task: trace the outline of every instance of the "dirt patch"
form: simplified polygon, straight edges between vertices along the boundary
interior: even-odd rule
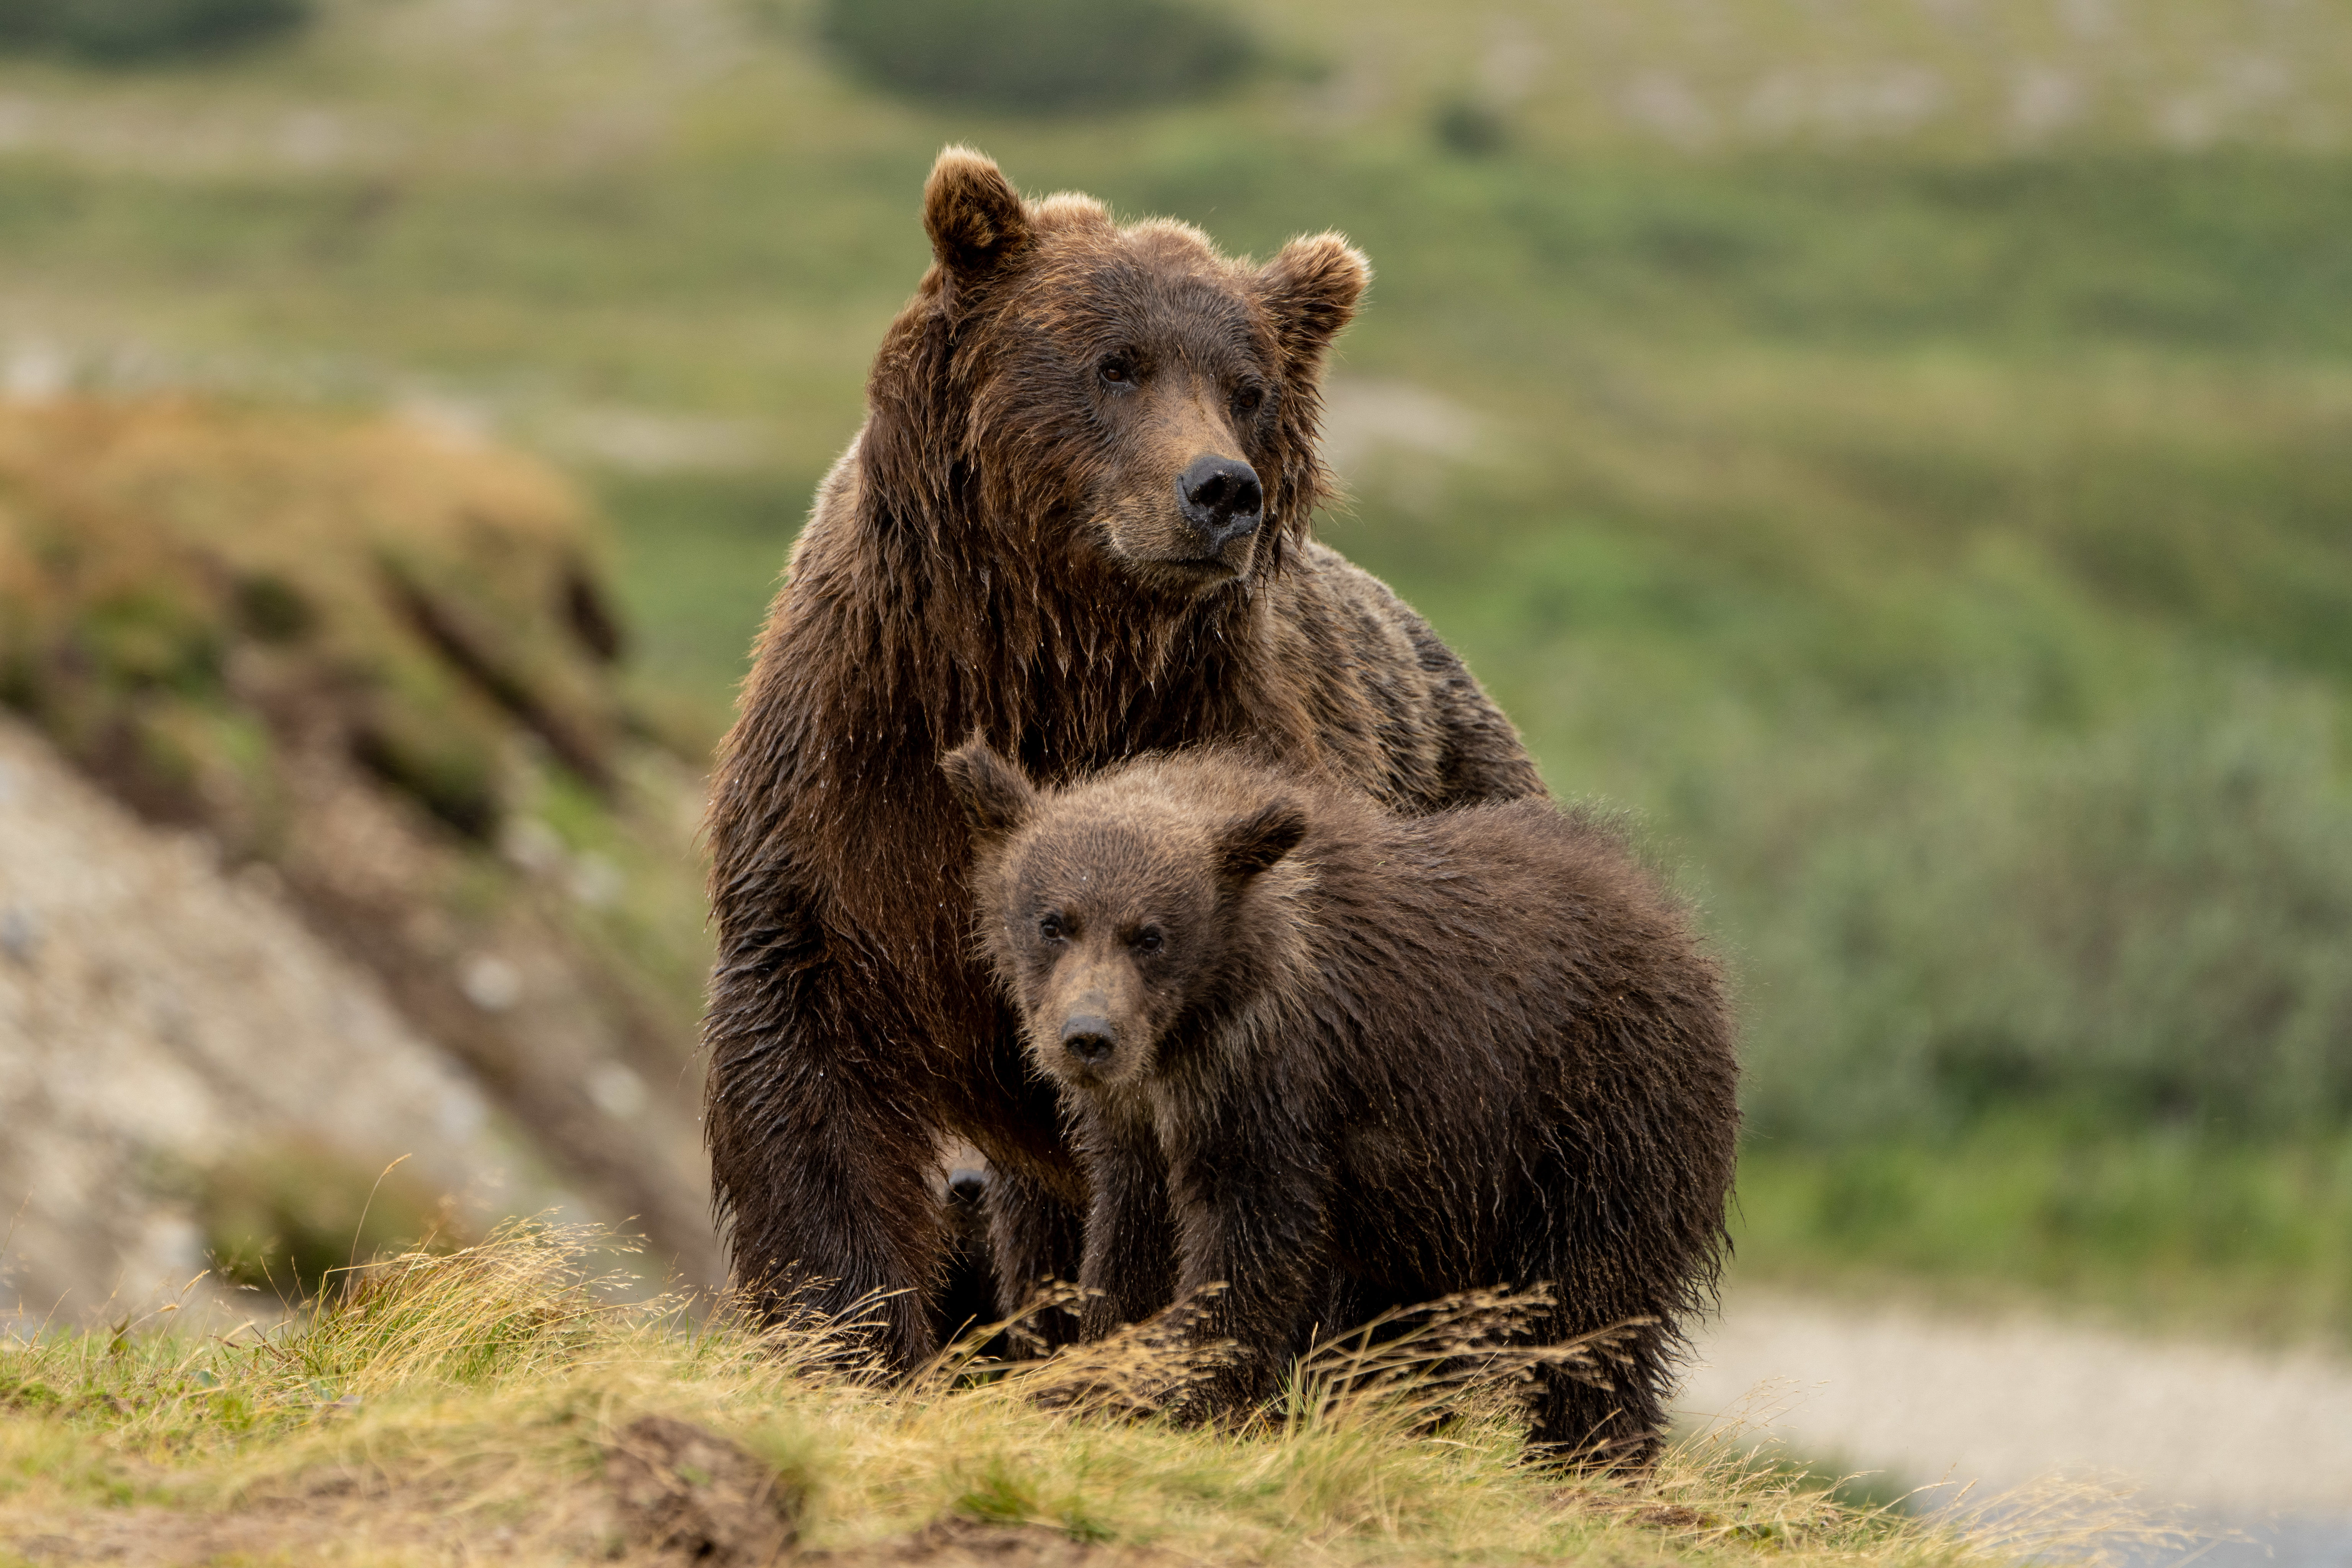
[[[1084,1542],[1045,1526],[993,1524],[958,1518],[943,1519],[907,1536],[856,1548],[805,1552],[794,1561],[835,1568],[886,1568],[889,1565],[921,1565],[925,1568],[1069,1568],[1172,1563],[1180,1559],[1154,1550]]]
[[[791,1545],[799,1494],[751,1455],[689,1423],[649,1416],[626,1428],[614,1447],[603,1500],[590,1493],[546,1498],[535,1519],[505,1522],[421,1495],[353,1488],[312,1489],[301,1498],[261,1500],[231,1514],[152,1508],[89,1510],[17,1519],[0,1536],[0,1549],[37,1564],[116,1563],[148,1568],[220,1563],[287,1563],[408,1562],[506,1564],[597,1561],[666,1567],[685,1563],[748,1568],[786,1563],[828,1568],[1168,1568],[1183,1560],[1160,1550],[1082,1542],[1050,1527],[944,1519],[907,1535],[852,1548],[794,1552]]]
[[[208,1234],[195,1188],[173,1172],[200,1173],[247,1152],[307,1143],[344,1152],[367,1184],[394,1157],[409,1156],[398,1172],[455,1199],[461,1224],[473,1228],[510,1207],[531,1213],[554,1195],[526,1151],[505,1136],[472,1073],[398,1016],[374,976],[315,937],[268,877],[226,875],[202,839],[143,825],[93,788],[25,725],[0,711],[0,1321],[127,1311],[175,1293],[207,1265]],[[345,1225],[333,1261],[356,1244]],[[272,1296],[237,1309],[275,1307]]]
[[[745,1449],[703,1428],[672,1417],[647,1415],[620,1431],[608,1453],[605,1475],[620,1523],[634,1545],[649,1550],[664,1561],[708,1563],[718,1568],[769,1563],[793,1542],[804,1498],[799,1489]]]
[[[1335,377],[1324,391],[1323,450],[1326,460],[1345,479],[1355,479],[1383,460],[1403,456],[1463,460],[1476,455],[1487,433],[1477,413],[1429,389],[1403,382]]]
[[[0,1545],[33,1564],[117,1563],[146,1568],[226,1563],[263,1564],[396,1561],[467,1563],[517,1562],[607,1556],[594,1534],[573,1530],[561,1542],[508,1526],[457,1519],[386,1504],[384,1500],[322,1498],[263,1504],[232,1513],[204,1513],[156,1508],[85,1510],[15,1523]]]

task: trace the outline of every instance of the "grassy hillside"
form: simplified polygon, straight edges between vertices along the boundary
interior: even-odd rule
[[[574,1235],[522,1229],[454,1256],[405,1258],[379,1266],[324,1308],[268,1333],[172,1334],[149,1327],[0,1347],[0,1564],[44,1561],[60,1542],[130,1563],[764,1562],[791,1536],[845,1563],[1682,1563],[1723,1568],[1762,1563],[1906,1568],[2017,1562],[2029,1548],[2072,1556],[2065,1534],[2038,1535],[2051,1517],[2009,1504],[1984,1510],[2000,1522],[1964,1541],[1953,1521],[1839,1500],[1832,1483],[1740,1458],[1734,1443],[1695,1441],[1670,1450],[1647,1487],[1527,1467],[1499,1389],[1445,1389],[1402,1346],[1384,1377],[1329,1348],[1287,1401],[1244,1431],[1214,1432],[1035,1402],[1046,1374],[1034,1368],[961,1387],[951,1365],[908,1387],[880,1389],[823,1372],[828,1343],[789,1330],[760,1338],[722,1323],[690,1331],[669,1304],[616,1309],[599,1300]],[[1181,1360],[1145,1345],[1113,1345],[1093,1366],[1114,1405],[1183,1372]]]
[[[2352,1261],[2311,1234],[2352,1220],[2339,1144],[2352,1116],[2352,447],[2351,25],[2326,6],[1980,4],[1446,9],[1299,0],[1262,14],[1271,67],[1222,100],[1078,121],[929,110],[874,96],[827,65],[802,6],[346,4],[298,45],[194,72],[0,71],[23,128],[0,161],[0,340],[12,385],[207,384],[251,395],[400,405],[444,425],[514,436],[573,463],[614,513],[644,683],[688,689],[713,730],[814,477],[856,426],[866,357],[924,264],[916,193],[941,142],[975,141],[1031,190],[1085,187],[1130,213],[1171,212],[1262,255],[1293,232],[1338,226],[1370,250],[1379,276],[1337,372],[1370,416],[1345,462],[1355,497],[1324,530],[1428,612],[1522,723],[1556,790],[1632,805],[1736,959],[1750,1029],[1747,1269],[1816,1276],[1883,1267],[1994,1279],[2290,1331],[2352,1334]],[[2283,1318],[2228,1279],[2294,1281]],[[1465,108],[1486,118],[1488,152],[1441,133]]]

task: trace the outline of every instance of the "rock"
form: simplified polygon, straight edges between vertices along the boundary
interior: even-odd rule
[[[453,1219],[473,1229],[507,1212],[534,1213],[556,1196],[535,1157],[502,1131],[475,1074],[398,1015],[375,977],[319,940],[267,879],[225,875],[201,841],[140,822],[77,773],[25,724],[0,713],[0,763],[10,784],[0,800],[0,1328],[134,1310],[175,1294],[208,1264],[194,1186],[221,1163],[294,1145],[334,1149],[372,1174],[404,1154],[401,1174],[451,1200]]]

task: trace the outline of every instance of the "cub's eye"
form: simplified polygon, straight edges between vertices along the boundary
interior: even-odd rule
[[[1234,392],[1232,402],[1234,411],[1241,415],[1248,415],[1255,412],[1265,402],[1265,393],[1262,387],[1253,384],[1242,386]]]
[[[1131,944],[1139,952],[1149,954],[1159,952],[1164,945],[1163,933],[1157,927],[1148,927],[1138,932]]]
[[[1039,936],[1047,942],[1058,942],[1064,938],[1064,926],[1061,918],[1055,914],[1047,914],[1039,921]]]
[[[1101,362],[1098,367],[1098,374],[1105,382],[1116,386],[1125,386],[1132,384],[1135,376],[1134,366],[1123,357],[1114,356]]]

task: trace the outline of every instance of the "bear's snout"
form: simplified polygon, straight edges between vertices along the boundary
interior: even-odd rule
[[[1110,1057],[1116,1046],[1115,1029],[1108,1018],[1097,1013],[1089,1012],[1073,1016],[1065,1022],[1060,1037],[1063,1048],[1087,1066],[1099,1066]]]
[[[1180,511],[1213,553],[1255,531],[1261,521],[1265,493],[1254,468],[1238,458],[1204,454],[1194,458],[1177,478],[1176,486]]]

